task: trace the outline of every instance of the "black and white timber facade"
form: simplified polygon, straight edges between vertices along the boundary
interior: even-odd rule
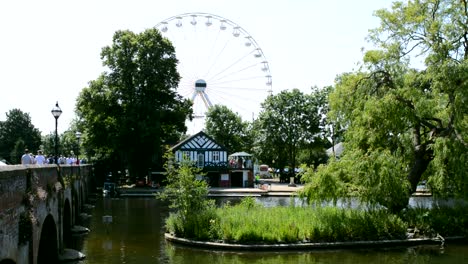
[[[228,152],[226,148],[216,142],[202,131],[184,140],[170,149],[174,152],[176,162],[179,162],[185,159],[195,163],[195,165],[205,171],[209,170],[213,170],[217,171],[227,169],[228,161]]]
[[[201,169],[205,175],[205,179],[209,180],[209,185],[213,187],[221,186],[222,187],[246,187],[249,185],[253,184],[253,175],[252,168],[244,165],[240,162],[232,160],[229,160],[229,154],[227,149],[202,131],[182,141],[171,148],[171,149],[174,154],[176,162],[187,160],[193,162],[194,165]],[[244,164],[252,164],[248,162]]]

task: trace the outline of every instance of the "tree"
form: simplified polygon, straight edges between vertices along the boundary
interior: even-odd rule
[[[39,130],[31,123],[31,119],[28,113],[24,113],[19,109],[12,109],[5,115],[7,116],[6,121],[0,122],[0,157],[5,158],[9,163],[16,164],[20,163],[20,157],[24,152],[24,148],[28,148],[32,153],[38,150],[41,143],[41,135]],[[23,147],[20,151],[14,147]],[[23,142],[20,144],[17,142]]]
[[[362,69],[358,72],[343,74],[337,78],[336,90],[330,95],[331,117],[342,119],[346,124],[344,157],[308,176],[311,183],[306,192],[312,196],[321,191],[320,182],[326,179],[337,188],[328,188],[329,192],[323,190],[325,196],[336,198],[340,196],[357,195],[367,202],[383,205],[396,213],[407,206],[410,195],[415,191],[420,180],[427,178],[434,194],[467,197],[468,185],[467,165],[468,113],[468,10],[467,2],[425,0],[393,3],[392,10],[379,10],[375,13],[381,20],[381,26],[371,31],[370,38],[380,49],[366,52]],[[415,54],[425,57],[425,70],[411,69],[411,59]]]
[[[328,97],[333,88],[331,85],[320,89],[316,86],[314,86],[310,95],[312,102],[317,108],[319,120],[318,122],[319,132],[313,136],[312,140],[306,140],[300,148],[298,156],[298,162],[305,165],[317,167],[320,164],[325,163],[329,159],[325,150],[335,144],[335,140],[339,135],[336,133],[332,133],[334,128],[336,127],[336,123],[326,117],[329,110]]]
[[[146,175],[150,167],[162,168],[162,144],[176,142],[179,136],[186,131],[185,120],[192,115],[190,102],[177,94],[176,90],[180,77],[176,69],[177,60],[175,54],[174,48],[168,40],[162,37],[156,29],[148,29],[138,35],[130,31],[117,31],[114,35],[112,45],[103,48],[101,54],[104,66],[108,67],[109,71],[102,74],[80,93],[77,103],[77,111],[79,118],[79,124],[83,129],[83,133],[87,135],[86,143],[88,147],[93,145],[95,158],[106,159],[117,169],[128,168],[133,178],[142,177]]]
[[[81,159],[86,155],[81,150],[80,145],[76,136],[76,129],[73,124],[70,129],[59,135],[58,156],[62,155],[66,157],[79,155]],[[54,132],[49,134],[42,137],[42,145],[41,147],[45,155],[53,155],[55,150],[55,136]]]
[[[243,122],[241,117],[236,113],[232,112],[230,109],[223,105],[216,105],[209,108],[206,117],[206,133],[219,143],[225,146],[232,153],[245,150],[244,146],[244,140],[246,133],[247,123]]]
[[[164,166],[167,173],[167,184],[162,192],[158,193],[157,198],[165,201],[169,201],[169,207],[175,210],[166,221],[166,226],[168,230],[178,236],[185,237],[190,237],[199,236],[204,230],[199,228],[197,223],[207,223],[217,218],[214,212],[215,204],[213,199],[207,199],[209,188],[206,181],[197,179],[197,175],[203,176],[201,169],[197,168],[193,162],[184,159],[176,164],[174,155],[171,151],[167,151],[164,157],[166,161]]]
[[[256,143],[259,156],[268,159],[263,161],[273,162],[274,159],[276,164],[282,170],[285,165],[289,165],[293,174],[296,167],[296,157],[300,146],[307,142],[312,141],[314,137],[319,131],[319,116],[318,107],[312,96],[304,94],[297,89],[290,91],[283,91],[276,95],[269,96],[262,105],[263,109],[259,116],[259,134],[261,135]]]

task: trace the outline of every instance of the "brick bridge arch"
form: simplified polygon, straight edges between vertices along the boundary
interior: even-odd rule
[[[50,264],[57,263],[58,261],[59,248],[57,227],[52,215],[49,214],[45,219],[42,225],[41,233],[39,243],[39,247],[37,259],[37,264]]]

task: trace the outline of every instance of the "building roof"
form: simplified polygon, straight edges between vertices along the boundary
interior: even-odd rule
[[[212,138],[206,134],[202,131],[198,132],[198,133],[191,136],[183,140],[169,149],[173,152],[180,150],[184,151],[185,150],[209,150],[228,151],[225,147],[218,143]]]

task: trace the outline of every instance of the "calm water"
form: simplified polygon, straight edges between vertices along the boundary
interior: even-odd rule
[[[78,263],[100,264],[129,263],[133,264],[154,263],[201,263],[206,264],[215,263],[256,264],[305,263],[437,263],[468,263],[468,245],[446,244],[444,248],[437,246],[429,246],[409,248],[400,248],[369,250],[340,250],[326,251],[322,250],[306,251],[266,252],[232,252],[204,250],[174,245],[165,241],[163,235],[163,223],[169,212],[167,206],[153,198],[122,198],[118,199],[104,198],[98,198],[89,223],[91,233],[82,238],[78,238],[75,246],[87,256],[86,260]],[[271,204],[276,199],[277,204],[287,205],[291,201],[287,198],[269,198],[264,201]],[[113,221],[109,224],[104,224],[102,217],[106,215],[111,215]]]

